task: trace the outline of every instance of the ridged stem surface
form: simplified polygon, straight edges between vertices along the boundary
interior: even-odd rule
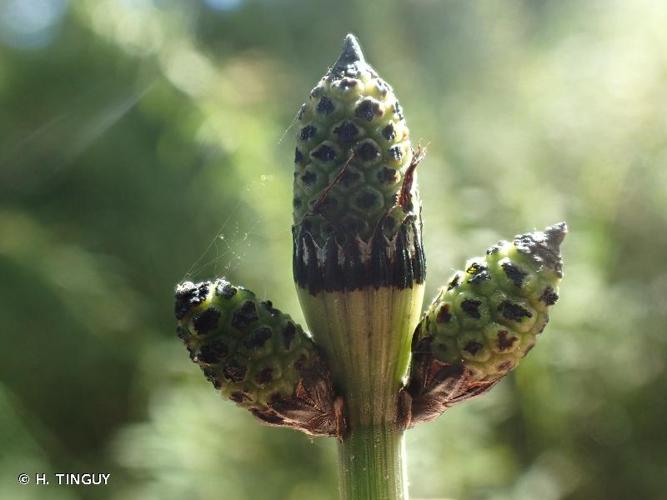
[[[397,427],[398,413],[397,397],[408,367],[411,337],[420,315],[423,298],[423,286],[415,284],[412,288],[400,289],[392,287],[368,288],[351,292],[323,292],[313,295],[299,288],[299,296],[309,327],[319,344],[325,349],[336,384],[344,398],[349,430],[339,446],[339,453],[341,496],[344,500],[407,500],[406,470],[403,463],[402,431]]]
[[[341,498],[345,500],[377,499],[382,500],[407,500],[408,498],[403,432],[388,424],[381,424],[368,427],[360,427],[354,428],[349,436],[338,445],[339,469],[339,485]]]

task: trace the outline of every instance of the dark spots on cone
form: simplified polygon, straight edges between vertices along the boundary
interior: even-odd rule
[[[388,152],[390,157],[394,160],[396,161],[400,161],[403,157],[403,152],[400,146],[394,146],[390,148]]]
[[[217,309],[209,308],[194,317],[193,321],[193,325],[198,334],[203,335],[217,328],[218,324],[221,314]]]
[[[337,208],[339,203],[337,198],[329,193],[325,199],[319,204],[318,211],[324,213],[333,211]]]
[[[283,336],[283,343],[286,350],[289,350],[291,346],[293,340],[296,335],[297,331],[296,326],[292,321],[288,321],[282,332]]]
[[[396,100],[393,106],[393,110],[397,117],[401,120],[405,119],[404,118],[402,106],[400,104],[398,100]]]
[[[304,184],[304,185],[311,186],[316,183],[317,179],[317,174],[311,171],[306,171],[301,177],[301,179]]]
[[[274,307],[273,306],[272,301],[268,300],[261,302],[262,307],[273,317],[277,317],[280,315],[280,311]]]
[[[241,403],[245,401],[251,399],[244,392],[240,391],[235,391],[230,394],[229,399],[236,403]]]
[[[502,330],[497,332],[497,346],[500,351],[504,351],[510,349],[518,339],[517,337],[511,336],[507,330]]]
[[[256,383],[262,385],[269,383],[273,380],[273,369],[269,367],[262,369],[262,370],[256,374],[255,379]]]
[[[224,376],[229,380],[234,383],[239,383],[243,381],[245,377],[247,371],[246,367],[242,365],[236,361],[232,361],[225,366],[222,371]]]
[[[554,305],[558,300],[559,296],[551,286],[547,286],[541,295],[539,300],[548,306]]]
[[[500,252],[501,248],[499,245],[495,245],[490,247],[486,250],[486,255],[494,255]]]
[[[380,157],[380,152],[376,146],[371,142],[365,140],[356,150],[356,154],[362,161],[366,162],[375,160]]]
[[[331,99],[325,96],[323,96],[320,100],[317,106],[316,111],[321,114],[325,115],[329,115],[334,111],[335,107]]]
[[[477,341],[470,341],[465,344],[463,350],[467,352],[471,355],[474,356],[482,350],[483,346],[484,345]]]
[[[221,296],[226,299],[230,299],[235,296],[238,290],[237,288],[226,282],[221,282],[216,285],[215,291],[216,295]]]
[[[360,102],[357,106],[355,110],[355,114],[358,118],[363,119],[367,121],[372,121],[375,117],[381,115],[380,104],[370,99],[365,99]]]
[[[304,114],[307,107],[305,103],[303,104],[302,104],[297,115],[297,119],[300,120],[301,120]]]
[[[502,263],[502,268],[504,272],[508,279],[512,281],[513,284],[519,288],[523,286],[524,281],[527,276],[527,273],[523,271],[518,267],[511,263]]]
[[[460,284],[460,277],[457,273],[449,283],[447,287],[447,291],[451,290],[459,286]]]
[[[477,319],[481,319],[481,314],[479,308],[481,304],[481,300],[471,299],[464,299],[461,304],[461,309],[470,317]]]
[[[394,126],[390,123],[385,127],[383,128],[382,133],[381,131],[383,137],[388,141],[394,140],[395,139],[397,134]]]
[[[336,154],[335,150],[326,144],[325,144],[320,146],[314,151],[311,154],[313,157],[321,161],[325,162],[334,160],[336,158]]]
[[[339,88],[347,90],[355,87],[358,85],[359,81],[355,79],[346,77],[346,78],[341,79],[338,84]]]
[[[484,270],[486,270],[486,267],[476,262],[474,262],[466,269],[466,273],[472,275],[476,274]]]
[[[225,344],[220,340],[216,340],[201,346],[197,355],[197,360],[207,364],[214,364],[219,362],[228,354],[228,350]]]
[[[340,178],[340,183],[346,187],[350,187],[358,183],[359,180],[361,180],[361,174],[355,171],[347,169],[343,173]]]
[[[486,267],[478,263],[472,263],[466,270],[467,274],[471,275],[468,282],[472,284],[479,284],[483,282],[492,279]]]
[[[340,125],[333,130],[334,134],[337,136],[339,141],[343,143],[350,143],[354,141],[360,133],[358,127],[353,123],[349,121],[345,121]]]
[[[389,88],[387,84],[382,79],[378,78],[375,83],[376,87],[378,91],[382,96],[386,96],[389,90]]]
[[[449,304],[444,304],[439,307],[436,318],[437,323],[448,323],[451,321],[452,317]]]
[[[301,207],[303,203],[301,199],[302,198],[296,197],[293,200],[293,207],[296,209],[301,208]]]
[[[302,164],[304,159],[304,156],[302,152],[297,148],[295,148],[294,161],[294,162],[298,164]]]
[[[307,125],[301,129],[299,136],[301,140],[305,141],[309,140],[315,136],[317,132],[317,128],[311,125]]]
[[[468,281],[470,283],[476,285],[480,284],[491,279],[491,275],[490,274],[487,270],[483,270],[473,275]]]
[[[532,313],[520,305],[507,300],[505,300],[500,303],[498,307],[498,311],[502,314],[503,317],[509,320],[519,322],[526,318],[532,318]]]
[[[249,335],[245,338],[243,342],[245,347],[249,349],[254,349],[261,348],[265,344],[267,340],[271,338],[273,332],[271,328],[267,326],[261,326],[256,329]]]
[[[250,301],[247,301],[242,304],[240,308],[234,312],[231,323],[233,327],[238,329],[242,329],[248,326],[249,324],[258,319],[257,310],[254,302]]]
[[[360,195],[356,197],[356,205],[360,208],[364,209],[368,209],[372,207],[376,204],[378,200],[378,196],[374,193],[370,191],[363,191]]]
[[[519,250],[527,250],[540,244],[536,241],[533,234],[523,234],[517,236],[514,241],[515,246],[517,246]]]
[[[175,293],[175,303],[174,310],[176,319],[180,320],[194,307],[205,301],[209,291],[210,282],[204,282],[199,284],[195,284],[191,282],[185,282],[178,286]]]
[[[320,85],[315,86],[310,92],[310,97],[315,98],[321,97],[324,92],[324,88]]]

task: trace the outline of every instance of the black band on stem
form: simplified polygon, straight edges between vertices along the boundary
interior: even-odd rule
[[[350,291],[368,287],[395,287],[399,289],[411,288],[415,284],[421,284],[425,281],[426,266],[421,235],[421,220],[415,216],[406,218],[390,240],[379,227],[367,243],[359,238],[348,238],[342,244],[333,232],[322,246],[318,246],[309,231],[299,226],[293,226],[293,270],[295,282],[301,287],[307,289],[313,295],[321,291]]]

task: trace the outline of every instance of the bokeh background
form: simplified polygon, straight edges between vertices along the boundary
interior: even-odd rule
[[[223,275],[252,289],[301,320],[291,277],[291,189],[294,115],[304,97],[335,58],[345,32],[357,33],[368,57],[399,93],[415,142],[428,146],[429,155],[420,168],[429,270],[427,297],[457,268],[497,239],[566,219],[572,228],[564,247],[566,275],[552,322],[530,357],[492,392],[408,433],[411,493],[415,499],[558,500],[663,499],[667,482],[667,264],[667,3],[648,0],[484,0],[326,1],[302,0],[0,0],[0,499],[129,499],[333,500],[336,496],[335,443],[258,425],[248,414],[216,396],[175,336],[172,295],[175,282]],[[19,472],[111,472],[108,487],[18,486]]]

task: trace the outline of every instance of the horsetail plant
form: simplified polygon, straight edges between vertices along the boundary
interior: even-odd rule
[[[426,265],[423,251],[421,209],[416,169],[424,154],[412,148],[402,109],[392,89],[365,60],[354,36],[347,36],[340,56],[309,95],[299,112],[294,176],[293,273],[300,304],[312,336],[267,301],[258,301],[254,293],[221,279],[199,283],[185,282],[176,286],[177,333],[206,377],[221,393],[269,425],[295,428],[313,436],[332,436],[338,439],[340,497],[345,500],[408,499],[403,432],[411,426],[435,419],[450,406],[487,391],[517,365],[530,350],[547,324],[549,308],[557,302],[562,269],[560,246],[568,228],[562,223],[491,246],[483,257],[473,258],[441,289],[427,311],[421,315]]]

